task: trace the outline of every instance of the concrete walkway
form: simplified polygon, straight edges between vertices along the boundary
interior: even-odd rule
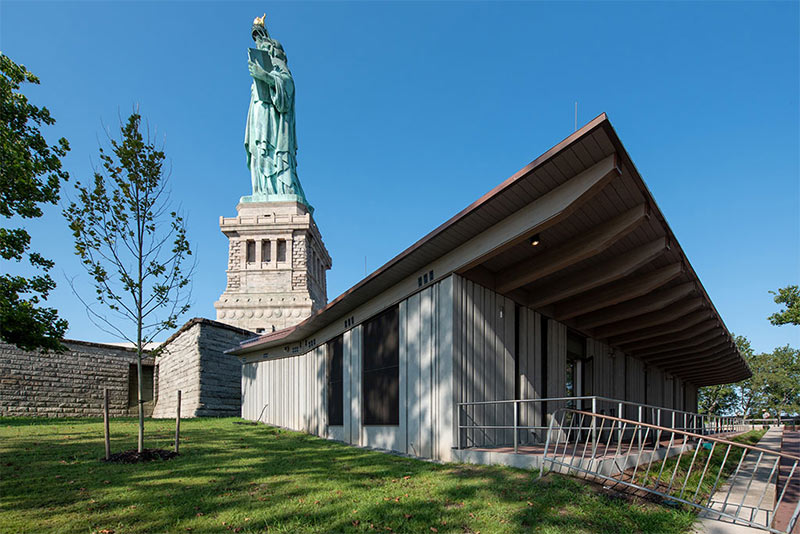
[[[777,511],[774,526],[780,530],[786,530],[794,514],[798,509],[798,502],[800,502],[800,467],[793,467],[795,462],[786,456],[781,464],[781,469],[778,484],[778,494],[785,492],[784,497]],[[784,427],[782,447],[782,452],[800,458],[800,431]],[[800,521],[798,521],[792,530],[793,534],[800,534]],[[784,488],[788,481],[788,487]]]
[[[775,476],[773,469],[775,462],[775,457],[763,457],[759,463],[759,452],[748,451],[743,460],[737,477],[718,488],[711,501],[710,507],[715,510],[722,511],[740,518],[753,521],[759,524],[768,524],[775,502]],[[709,534],[732,534],[763,533],[763,530],[733,523],[728,519],[712,512],[701,512],[695,526],[698,533]],[[782,428],[774,427],[769,429],[756,446],[778,453],[781,449]]]

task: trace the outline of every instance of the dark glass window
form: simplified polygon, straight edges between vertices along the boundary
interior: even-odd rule
[[[154,366],[150,365],[142,365],[143,387],[142,396],[142,400],[146,402],[153,401],[154,397]],[[138,393],[138,374],[136,364],[130,364],[129,369],[129,406],[133,407],[137,405]]]
[[[340,335],[327,343],[327,362],[326,369],[328,425],[343,425],[343,336]]]
[[[277,255],[276,262],[286,262],[287,246],[286,240],[280,239],[277,242],[277,246],[276,255]]]
[[[255,242],[248,240],[246,243],[246,261],[249,263],[255,262]]]
[[[271,262],[271,244],[269,240],[262,240],[261,245],[261,262]]]
[[[583,387],[585,383],[584,376],[586,370],[585,366],[586,352],[586,339],[582,336],[569,330],[567,337],[566,393],[568,397],[584,396],[586,393]]]
[[[362,381],[363,409],[363,425],[399,425],[399,337],[398,308],[395,306],[364,323],[363,328],[363,358]]]

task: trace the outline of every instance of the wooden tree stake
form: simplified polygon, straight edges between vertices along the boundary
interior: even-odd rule
[[[108,389],[104,387],[104,402],[103,406],[104,426],[105,455],[105,459],[108,461],[110,458],[110,441],[109,418],[109,398]]]
[[[179,434],[180,430],[181,408],[181,392],[179,389],[177,392],[177,407],[176,420],[175,439],[175,443],[174,450],[176,454],[179,452]]]

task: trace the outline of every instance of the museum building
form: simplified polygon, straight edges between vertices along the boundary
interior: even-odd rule
[[[580,405],[580,398],[595,396],[627,402],[624,416],[632,417],[633,404],[696,413],[698,387],[742,380],[751,375],[730,334],[605,114],[585,125],[328,304],[296,324],[242,342],[227,353],[242,359],[242,417],[351,443],[440,460],[460,459],[453,451],[470,446],[496,446],[509,442],[508,425],[525,427],[521,441],[535,443],[557,408]],[[330,260],[320,247],[322,279]],[[511,399],[537,400],[517,407]]]

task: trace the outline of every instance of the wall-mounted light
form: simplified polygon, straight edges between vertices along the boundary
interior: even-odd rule
[[[530,245],[534,247],[537,246],[541,243],[540,234],[537,233],[531,237],[529,241]]]

